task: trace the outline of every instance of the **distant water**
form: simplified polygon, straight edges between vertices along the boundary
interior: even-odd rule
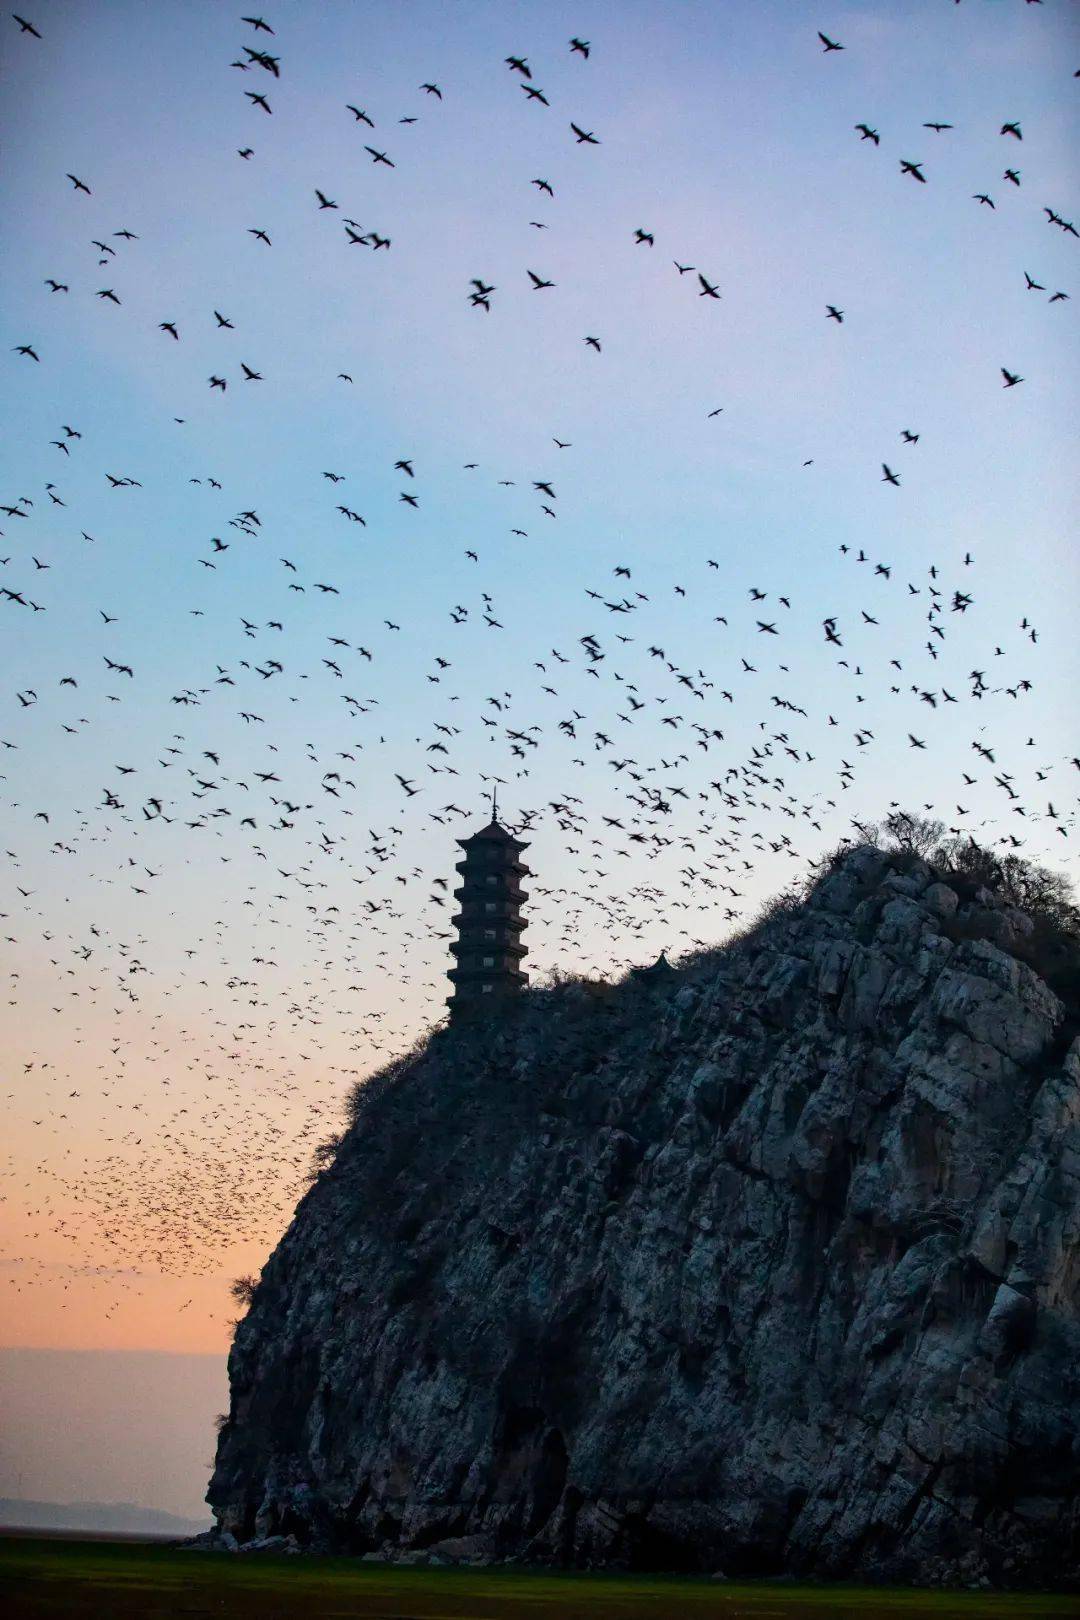
[[[135,1351],[79,1351],[0,1348],[0,1492],[4,1498],[68,1511],[71,1503],[83,1510],[145,1509],[202,1527],[210,1518],[203,1499],[216,1447],[214,1416],[228,1406],[225,1356]]]
[[[212,1522],[208,1514],[201,1521],[128,1503],[77,1502],[60,1503],[2,1497],[0,1501],[0,1529],[61,1530],[143,1535],[190,1536],[208,1528]]]

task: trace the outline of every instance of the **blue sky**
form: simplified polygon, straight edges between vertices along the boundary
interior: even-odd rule
[[[512,4],[274,6],[272,40],[220,5],[40,5],[40,40],[3,30],[6,256],[2,499],[34,504],[2,524],[0,581],[46,609],[4,602],[3,793],[11,850],[5,917],[14,948],[10,1258],[23,1288],[22,1343],[217,1345],[228,1313],[220,1279],[259,1262],[287,1214],[312,1141],[331,1130],[347,1079],[402,1046],[442,1011],[448,907],[436,904],[462,834],[482,815],[483,775],[501,775],[507,816],[531,815],[530,968],[605,971],[723,934],[840,838],[899,798],[995,839],[1021,826],[974,743],[990,746],[1021,797],[1025,850],[1064,865],[1075,846],[1075,334],[1077,242],[1042,211],[1077,219],[1075,18],[1063,5],[930,1],[901,5]],[[123,1292],[80,1271],[61,1300],[57,1269],[119,1254],[141,1272]],[[711,785],[765,747],[768,785],[733,807]],[[627,795],[634,773],[672,795],[659,819]],[[281,76],[230,68],[246,44],[281,56]],[[551,107],[529,102],[507,55],[526,55]],[[393,239],[387,252],[348,244],[343,217]],[[926,652],[934,567],[947,639]],[[199,1230],[182,1213],[193,1187],[217,1214]],[[494,284],[490,313],[469,305],[470,278]],[[104,1214],[116,1185],[127,1187],[117,1238]],[[517,757],[507,731],[533,728],[538,745]],[[145,1213],[157,1200],[181,1211],[159,1229]],[[575,797],[578,833],[550,807]],[[260,515],[254,536],[229,524],[244,509]],[[635,818],[666,847],[628,841]],[[900,172],[901,158],[924,164],[925,186]],[[825,644],[825,617],[840,625],[842,653]],[[599,146],[576,144],[569,121],[596,132]],[[592,676],[582,636],[605,652]],[[699,268],[723,296],[698,297]],[[846,48],[823,54],[818,27]]]

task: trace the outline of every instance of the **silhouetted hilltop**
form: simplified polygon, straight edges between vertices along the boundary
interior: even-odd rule
[[[973,1583],[1058,1583],[1077,1578],[1080,1435],[1080,972],[1074,913],[1058,880],[965,846],[945,847],[913,821],[901,847],[849,849],[830,860],[802,895],[778,902],[740,941],[690,958],[668,977],[534,989],[495,1027],[446,1030],[357,1090],[353,1123],[324,1165],[253,1291],[230,1358],[232,1400],[208,1497],[223,1528],[242,1542],[279,1533],[305,1544],[414,1560],[422,1557]]]

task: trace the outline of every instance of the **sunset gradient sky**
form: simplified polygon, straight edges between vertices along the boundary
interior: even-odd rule
[[[316,1145],[340,1128],[347,1087],[441,1016],[454,841],[484,816],[482,775],[500,774],[506,819],[530,815],[530,970],[607,971],[724,935],[846,833],[899,798],[995,839],[1019,825],[972,742],[988,743],[1023,795],[1025,852],[1066,867],[1076,846],[1076,384],[1077,238],[1047,222],[1044,205],[1077,220],[1077,13],[1065,4],[980,0],[830,5],[640,0],[275,4],[272,40],[217,3],[36,3],[40,40],[1,28],[6,257],[0,494],[30,515],[2,520],[0,580],[47,610],[0,602],[6,678],[0,702],[9,984],[4,1060],[3,1342],[20,1347],[224,1352],[230,1278],[259,1268],[291,1213]],[[773,693],[808,712],[782,712],[795,762],[774,744],[798,821],[757,805],[733,828],[710,784],[782,726]],[[625,844],[627,756],[688,791],[674,802],[671,849]],[[743,841],[738,898],[703,887],[702,814]],[[932,666],[922,648],[932,579],[973,596]],[[710,688],[707,702],[662,685],[652,646]],[[674,712],[724,731],[707,754],[662,724]],[[246,43],[281,55],[281,76],[229,68]],[[551,108],[527,100],[508,55],[527,55]],[[393,238],[386,252],[348,245],[343,216]],[[585,591],[648,596],[619,621]],[[312,808],[274,831],[272,793]],[[506,729],[538,725],[542,746],[515,754]],[[496,284],[488,314],[468,303],[471,277]],[[964,699],[931,707],[908,689],[930,683]],[[603,639],[603,680],[591,676],[584,635]],[[827,616],[843,626],[843,661],[823,641]],[[576,833],[550,808],[578,796]],[[721,301],[697,296],[696,269],[720,286]],[[620,724],[628,682],[647,705]],[[925,164],[925,186],[900,173],[901,158]],[[972,703],[971,668],[997,695]],[[553,482],[552,522],[532,481]],[[571,118],[601,139],[577,145]],[[818,27],[846,48],[824,55]],[[557,284],[534,293],[527,268]]]

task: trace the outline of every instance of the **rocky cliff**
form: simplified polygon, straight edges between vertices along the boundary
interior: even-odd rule
[[[208,1497],[222,1527],[242,1540],[276,1533],[359,1553],[761,1573],[1016,1584],[1075,1581],[1080,1567],[1080,983],[1033,967],[1032,920],[990,896],[944,883],[923,863],[864,848],[839,861],[801,904],[732,948],[703,955],[663,982],[531,991],[495,1033],[454,1028],[368,1088],[333,1163],[315,1181],[263,1273],[229,1359],[233,1399]]]

